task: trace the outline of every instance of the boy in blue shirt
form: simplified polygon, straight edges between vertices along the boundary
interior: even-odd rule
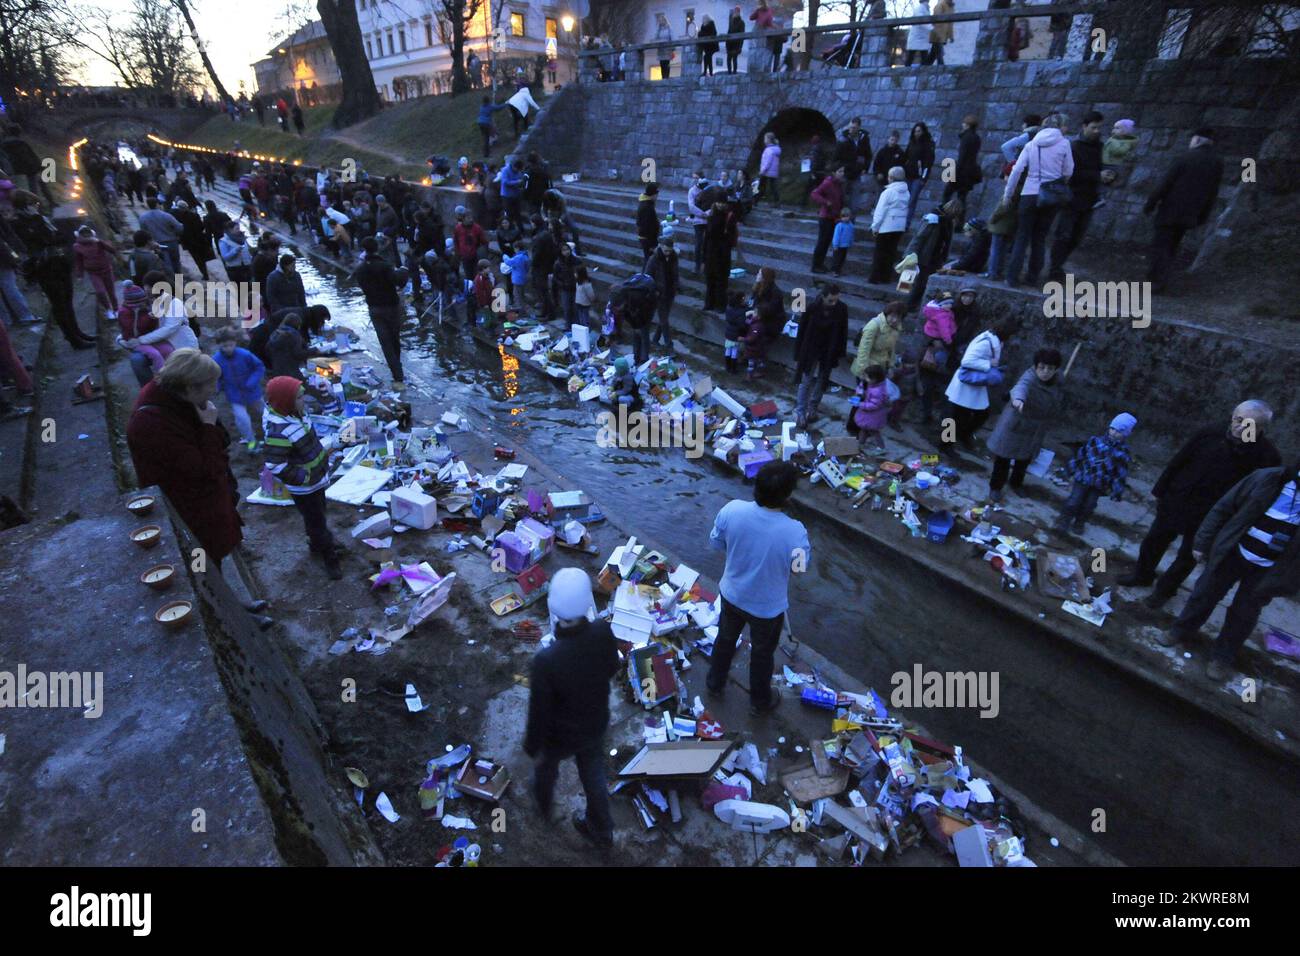
[[[831,246],[833,251],[831,269],[834,275],[840,276],[848,251],[854,241],[854,229],[851,209],[847,205],[841,210],[839,220],[834,227]]]

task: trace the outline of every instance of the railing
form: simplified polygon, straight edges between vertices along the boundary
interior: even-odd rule
[[[751,41],[750,51],[758,50],[766,59],[768,42],[780,38],[782,45],[797,33],[805,36],[804,48],[799,55],[804,61],[803,70],[814,55],[815,38],[825,35],[859,33],[862,38],[858,57],[863,67],[889,66],[887,45],[895,30],[920,25],[976,22],[980,23],[980,36],[976,46],[975,60],[1000,59],[1001,44],[991,39],[1003,36],[1009,19],[1035,19],[1059,15],[1079,16],[1094,13],[1096,7],[1072,3],[1024,6],[923,16],[875,19],[802,28],[785,27],[704,37],[675,37],[666,41],[653,40],[638,44],[579,50],[579,82],[591,82],[596,79],[599,61],[610,57],[615,64],[620,53],[628,53],[624,79],[642,79],[645,53],[663,48],[682,49],[683,76],[699,75],[701,55],[686,56],[684,50],[708,44],[724,49],[727,43]]]

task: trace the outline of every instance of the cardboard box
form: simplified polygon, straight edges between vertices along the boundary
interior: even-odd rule
[[[696,739],[647,744],[618,772],[619,779],[690,779],[707,780],[718,771],[738,741],[738,736],[733,733],[718,739]]]
[[[412,485],[394,490],[391,494],[389,501],[390,514],[394,523],[398,523],[422,530],[430,530],[438,521],[436,499],[426,494],[420,486]]]
[[[975,824],[952,835],[953,846],[960,867],[993,867],[992,857],[989,851],[986,833],[981,825]]]
[[[832,457],[850,457],[858,453],[859,443],[855,437],[843,435],[825,437],[821,443],[822,454]]]
[[[743,453],[739,456],[738,465],[744,473],[747,478],[753,479],[764,464],[774,460],[773,454],[768,449],[755,449],[754,451]]]
[[[461,768],[456,778],[456,788],[463,793],[495,803],[500,800],[509,784],[511,778],[507,768],[487,758],[479,757],[468,760]]]
[[[769,399],[751,405],[748,410],[752,418],[756,420],[778,417],[778,407],[775,401]]]
[[[393,521],[388,513],[381,512],[364,519],[354,526],[351,532],[353,538],[383,537],[391,532]]]

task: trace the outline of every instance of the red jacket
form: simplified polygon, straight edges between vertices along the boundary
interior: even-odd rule
[[[479,247],[487,244],[487,238],[481,226],[476,221],[469,224],[459,223],[454,227],[454,247],[459,258],[466,259],[476,255]]]
[[[155,382],[149,382],[141,389],[127,426],[127,440],[141,488],[157,484],[196,537],[214,564],[232,552],[242,540],[242,520],[236,510],[238,491],[226,451],[230,438],[221,424],[203,425],[193,405],[169,393]]]
[[[492,304],[493,292],[494,288],[492,279],[489,275],[477,274],[473,281],[473,288],[476,298],[477,305],[481,308],[486,308]]]
[[[114,247],[98,238],[87,239],[77,238],[73,245],[75,261],[75,274],[79,277],[88,272],[112,276],[114,263]]]
[[[811,197],[819,206],[819,218],[838,221],[843,204],[844,197],[842,185],[833,175],[829,175],[811,192]]]
[[[118,308],[117,319],[123,338],[128,339],[134,339],[158,329],[158,319],[147,306],[139,308],[123,304]]]

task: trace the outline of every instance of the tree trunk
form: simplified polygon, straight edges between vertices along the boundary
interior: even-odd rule
[[[820,7],[820,0],[808,0],[808,21],[807,26],[809,31],[806,35],[806,49],[803,55],[803,63],[802,67],[805,71],[811,69],[816,45],[816,35],[810,31],[817,26]]]
[[[469,79],[464,67],[464,53],[465,29],[464,14],[466,5],[462,0],[455,5],[455,15],[452,19],[452,42],[450,48],[452,72],[452,86],[451,91],[453,96],[468,92],[470,88]]]
[[[200,38],[189,8],[187,0],[173,0],[185,21],[192,39],[198,51],[203,65],[223,105],[233,100],[220,80],[210,60],[204,43]]]
[[[356,11],[354,0],[317,0],[317,7],[340,73],[342,97],[331,123],[336,128],[346,127],[375,115],[380,111],[381,105],[364,47]]]

